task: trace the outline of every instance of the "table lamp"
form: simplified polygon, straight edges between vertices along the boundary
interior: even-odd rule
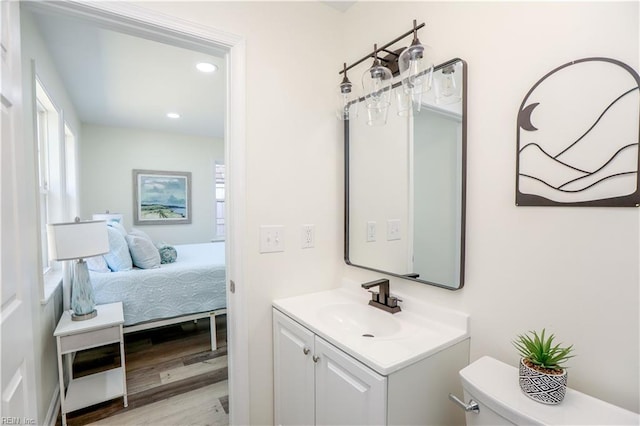
[[[47,228],[49,255],[49,259],[60,261],[75,260],[71,280],[71,298],[72,320],[77,321],[90,319],[97,315],[93,290],[87,265],[84,258],[105,254],[109,251],[109,242],[106,221],[81,221],[77,217],[74,222],[66,223],[48,224]]]

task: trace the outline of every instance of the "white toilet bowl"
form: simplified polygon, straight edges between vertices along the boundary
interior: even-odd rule
[[[466,416],[466,426],[485,425],[489,426],[508,425],[635,425],[640,425],[640,415],[571,389],[567,389],[565,399],[558,405],[545,405],[530,399],[519,389],[517,368],[486,356],[474,362],[460,371],[465,401],[473,400],[478,404],[479,412],[467,411]]]

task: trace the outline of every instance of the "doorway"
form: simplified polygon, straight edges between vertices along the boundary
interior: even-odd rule
[[[179,22],[159,14],[118,2],[96,2],[84,4],[61,2],[29,2],[28,6],[33,12],[65,17],[86,25],[102,28],[184,49],[207,53],[224,59],[226,68],[226,84],[224,104],[227,112],[224,121],[224,162],[226,166],[226,198],[225,206],[226,228],[226,256],[227,318],[229,361],[229,400],[231,424],[249,424],[248,355],[248,336],[244,292],[241,285],[243,277],[242,260],[242,247],[245,212],[243,196],[245,158],[244,145],[244,42],[242,37],[220,32],[215,29]],[[213,216],[210,221],[215,225]]]

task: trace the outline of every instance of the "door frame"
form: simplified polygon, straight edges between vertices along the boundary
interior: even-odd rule
[[[227,322],[230,424],[243,425],[250,423],[249,361],[248,348],[248,313],[246,307],[246,294],[244,286],[243,250],[246,222],[245,182],[246,153],[245,113],[246,48],[243,36],[162,14],[131,3],[119,2],[89,2],[66,0],[58,2],[34,2],[30,4],[36,8],[75,17],[114,30],[185,48],[204,48],[212,53],[225,56],[227,63],[227,76],[225,134],[224,138],[227,194],[225,218],[226,218]]]

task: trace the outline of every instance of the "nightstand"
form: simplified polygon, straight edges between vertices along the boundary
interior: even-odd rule
[[[124,320],[122,302],[109,304],[97,305],[98,315],[92,319],[81,321],[72,321],[70,311],[64,312],[54,332],[57,343],[59,382],[61,397],[61,405],[62,425],[66,426],[66,414],[73,411],[122,396],[124,397],[124,407],[128,406],[126,383],[125,360],[123,329]],[[65,393],[63,369],[63,356],[87,349],[107,345],[114,343],[120,343],[120,352],[121,366],[76,379],[71,379]]]

